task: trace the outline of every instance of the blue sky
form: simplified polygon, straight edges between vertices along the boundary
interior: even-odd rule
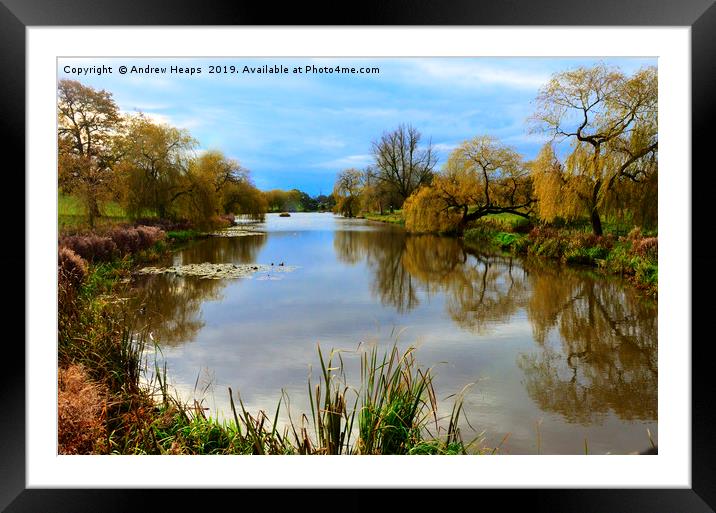
[[[152,59],[140,58],[85,59],[75,58],[58,60],[58,78],[72,78],[92,87],[110,91],[122,111],[141,111],[160,121],[188,130],[199,142],[199,150],[218,149],[248,168],[256,185],[262,190],[299,188],[313,195],[330,193],[337,173],[348,167],[363,168],[371,162],[371,142],[401,123],[411,123],[438,151],[440,168],[452,148],[467,139],[484,134],[493,135],[531,160],[546,140],[542,135],[528,133],[526,120],[534,110],[534,100],[540,88],[553,73],[602,61],[630,74],[645,65],[657,65],[657,58],[609,58],[599,59],[551,58],[261,58]],[[380,67],[380,74],[293,74],[293,68],[311,66]],[[143,74],[117,73],[120,65],[168,67],[173,66],[201,68],[202,72],[195,75],[170,73]],[[289,67],[287,74],[241,74],[244,66],[257,67],[265,64]],[[65,67],[103,66],[112,66],[112,73],[80,75],[65,71]],[[239,74],[209,74],[211,65],[235,66]]]

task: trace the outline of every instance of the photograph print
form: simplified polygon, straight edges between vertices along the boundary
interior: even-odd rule
[[[658,74],[656,58],[493,57],[369,58],[92,58],[57,59],[58,454],[189,455],[649,455],[658,453]]]

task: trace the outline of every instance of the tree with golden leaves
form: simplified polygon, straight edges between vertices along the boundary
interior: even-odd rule
[[[434,232],[461,231],[468,222],[489,214],[511,213],[528,218],[534,202],[531,192],[531,183],[527,169],[520,155],[514,150],[489,136],[479,136],[463,143],[451,153],[441,173],[436,174],[430,186],[424,187],[405,202],[404,209],[407,230],[418,232]]]
[[[188,179],[188,170],[197,142],[186,130],[155,122],[141,113],[127,118],[127,130],[122,142],[122,158],[118,170],[123,186],[122,200],[124,208],[131,217],[141,217],[147,211],[153,211],[161,218],[176,216],[175,206],[178,199],[192,191],[192,184]]]
[[[73,80],[60,80],[58,87],[57,114],[58,120],[58,185],[64,192],[76,194],[84,204],[90,226],[93,226],[96,218],[101,215],[101,203],[110,198],[113,179],[113,167],[117,159],[116,149],[114,143],[121,126],[121,118],[118,107],[109,92],[102,90],[98,91]]]
[[[346,217],[354,217],[360,210],[361,194],[363,186],[364,176],[363,172],[354,168],[350,168],[340,172],[336,180],[334,187],[333,194],[336,200],[334,211]]]
[[[614,202],[619,188],[627,182],[632,184],[653,183],[657,169],[658,147],[657,114],[657,72],[655,67],[644,67],[631,76],[627,76],[617,69],[600,64],[591,68],[581,68],[556,74],[541,90],[537,98],[538,108],[532,118],[533,130],[550,133],[555,141],[571,141],[572,150],[563,163],[558,159],[551,144],[545,147],[533,164],[532,174],[541,218],[551,220],[558,216],[572,218],[585,214],[589,217],[594,234],[602,235],[601,212]]]

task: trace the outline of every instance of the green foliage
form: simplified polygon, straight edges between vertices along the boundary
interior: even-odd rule
[[[500,232],[495,234],[493,238],[493,243],[502,249],[509,249],[515,244],[517,240],[523,238],[519,234],[511,233]]]
[[[482,217],[472,223],[473,227],[481,226],[490,230],[504,232],[527,233],[531,229],[532,225],[530,220],[512,213],[500,213],[498,214],[489,214]]]
[[[167,238],[171,241],[175,243],[184,243],[195,239],[202,236],[202,232],[194,230],[179,230],[177,231],[171,231],[167,232]]]
[[[656,296],[658,283],[658,239],[654,237],[644,237],[641,230],[632,230],[628,237],[616,238],[611,234],[599,236],[584,231],[564,228],[559,230],[551,226],[542,226],[534,229],[527,235],[516,233],[495,231],[493,221],[483,222],[479,221],[464,232],[464,241],[467,245],[496,248],[516,254],[532,255],[559,260],[567,264],[592,266],[612,274],[620,274],[630,279],[639,287],[646,289],[649,294]]]
[[[594,265],[596,264],[597,260],[604,260],[608,254],[608,250],[601,247],[591,247],[589,248],[576,248],[568,250],[565,254],[565,262],[571,264]]]
[[[387,213],[381,214],[373,212],[368,212],[364,214],[365,219],[399,225],[403,226],[405,223],[402,210],[397,210],[392,213]]]

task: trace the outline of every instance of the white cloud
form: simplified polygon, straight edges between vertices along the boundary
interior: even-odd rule
[[[336,169],[334,168],[346,168],[355,167],[360,168],[372,162],[373,156],[369,154],[361,154],[359,155],[351,155],[319,163],[314,165],[315,167]]]
[[[333,149],[342,148],[346,146],[346,142],[339,138],[333,135],[328,135],[308,142],[309,145],[312,141],[314,145],[324,149]]]
[[[540,72],[532,70],[522,70],[509,67],[500,67],[483,63],[447,60],[416,60],[410,62],[414,79],[420,77],[429,78],[431,82],[448,82],[454,86],[467,87],[474,87],[482,85],[496,85],[514,88],[527,89],[536,89],[542,86],[549,80],[550,74],[546,72]]]
[[[448,152],[453,150],[454,149],[458,146],[457,144],[443,143],[437,143],[432,146],[432,148],[436,151],[444,151]]]
[[[167,114],[149,111],[141,111],[143,115],[155,123],[160,124],[167,124],[174,127],[186,129],[191,129],[200,125],[202,121],[197,118],[184,117],[182,118],[176,118]],[[130,113],[134,114],[140,111],[136,110],[124,111],[126,113]]]

